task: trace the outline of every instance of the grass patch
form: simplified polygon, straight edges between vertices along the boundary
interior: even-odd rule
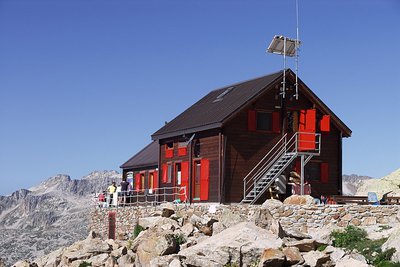
[[[321,252],[325,250],[326,249],[328,245],[322,245],[318,247],[317,250]]]
[[[79,267],[83,267],[92,266],[92,264],[88,262],[84,261],[80,263]]]
[[[145,230],[141,225],[137,224],[136,223],[133,233],[133,237],[136,238],[140,233],[141,232]]]
[[[383,252],[381,248],[387,239],[385,238],[377,240],[371,240],[367,238],[367,234],[365,230],[352,226],[347,226],[344,231],[333,231],[330,235],[334,238],[333,243],[334,246],[344,248],[350,250],[356,250],[365,257],[368,263],[380,267],[400,267],[400,263],[389,262],[392,256],[396,250],[393,248]]]
[[[184,244],[186,241],[186,239],[184,235],[182,234],[176,234],[173,236],[177,244],[180,245]]]

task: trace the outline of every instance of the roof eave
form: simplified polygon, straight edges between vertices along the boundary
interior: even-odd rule
[[[158,140],[170,138],[178,136],[186,135],[198,132],[214,129],[221,128],[222,126],[222,122],[218,122],[214,123],[201,126],[191,128],[175,131],[169,132],[162,134],[154,134],[151,136],[152,140],[156,141]]]

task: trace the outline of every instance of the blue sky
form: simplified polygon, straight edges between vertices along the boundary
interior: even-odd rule
[[[151,134],[211,90],[229,84],[277,71],[282,68],[282,58],[264,52],[275,33],[295,38],[295,0],[272,1],[204,0],[167,1],[55,0],[0,0],[0,195],[8,194],[19,188],[28,188],[53,175],[65,173],[76,179],[94,170],[118,170],[120,165],[149,142]],[[400,42],[400,2],[395,0],[342,0],[330,1],[300,0],[300,38],[302,42],[300,61],[300,77],[353,131],[353,137],[344,140],[343,171],[348,174],[352,173],[380,177],[400,168],[399,108],[400,94],[400,58],[397,46]]]

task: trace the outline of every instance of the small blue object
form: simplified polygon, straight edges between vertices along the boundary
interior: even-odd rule
[[[377,194],[374,192],[368,192],[368,202],[371,203],[373,204],[371,205],[378,205],[380,204],[378,198],[377,199]]]

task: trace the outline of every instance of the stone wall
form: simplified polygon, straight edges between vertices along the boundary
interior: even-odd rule
[[[362,226],[366,226],[380,224],[385,225],[396,221],[400,216],[400,206],[381,206],[359,205],[285,205],[277,203],[268,207],[274,217],[279,220],[284,229],[289,228],[295,228],[307,233],[312,229],[319,228],[325,225],[334,225],[340,227],[346,227],[347,225]],[[117,234],[123,234],[132,233],[139,218],[160,216],[163,206],[143,208],[132,207],[114,208],[96,208],[92,211],[90,229],[96,231],[106,238],[108,231],[108,216],[109,212],[116,212],[116,230]],[[180,204],[175,205],[176,217],[181,220],[186,220],[194,214],[206,220],[214,219],[224,223],[225,225],[231,222],[248,221],[256,211],[262,206],[237,205],[201,204],[187,205]]]

